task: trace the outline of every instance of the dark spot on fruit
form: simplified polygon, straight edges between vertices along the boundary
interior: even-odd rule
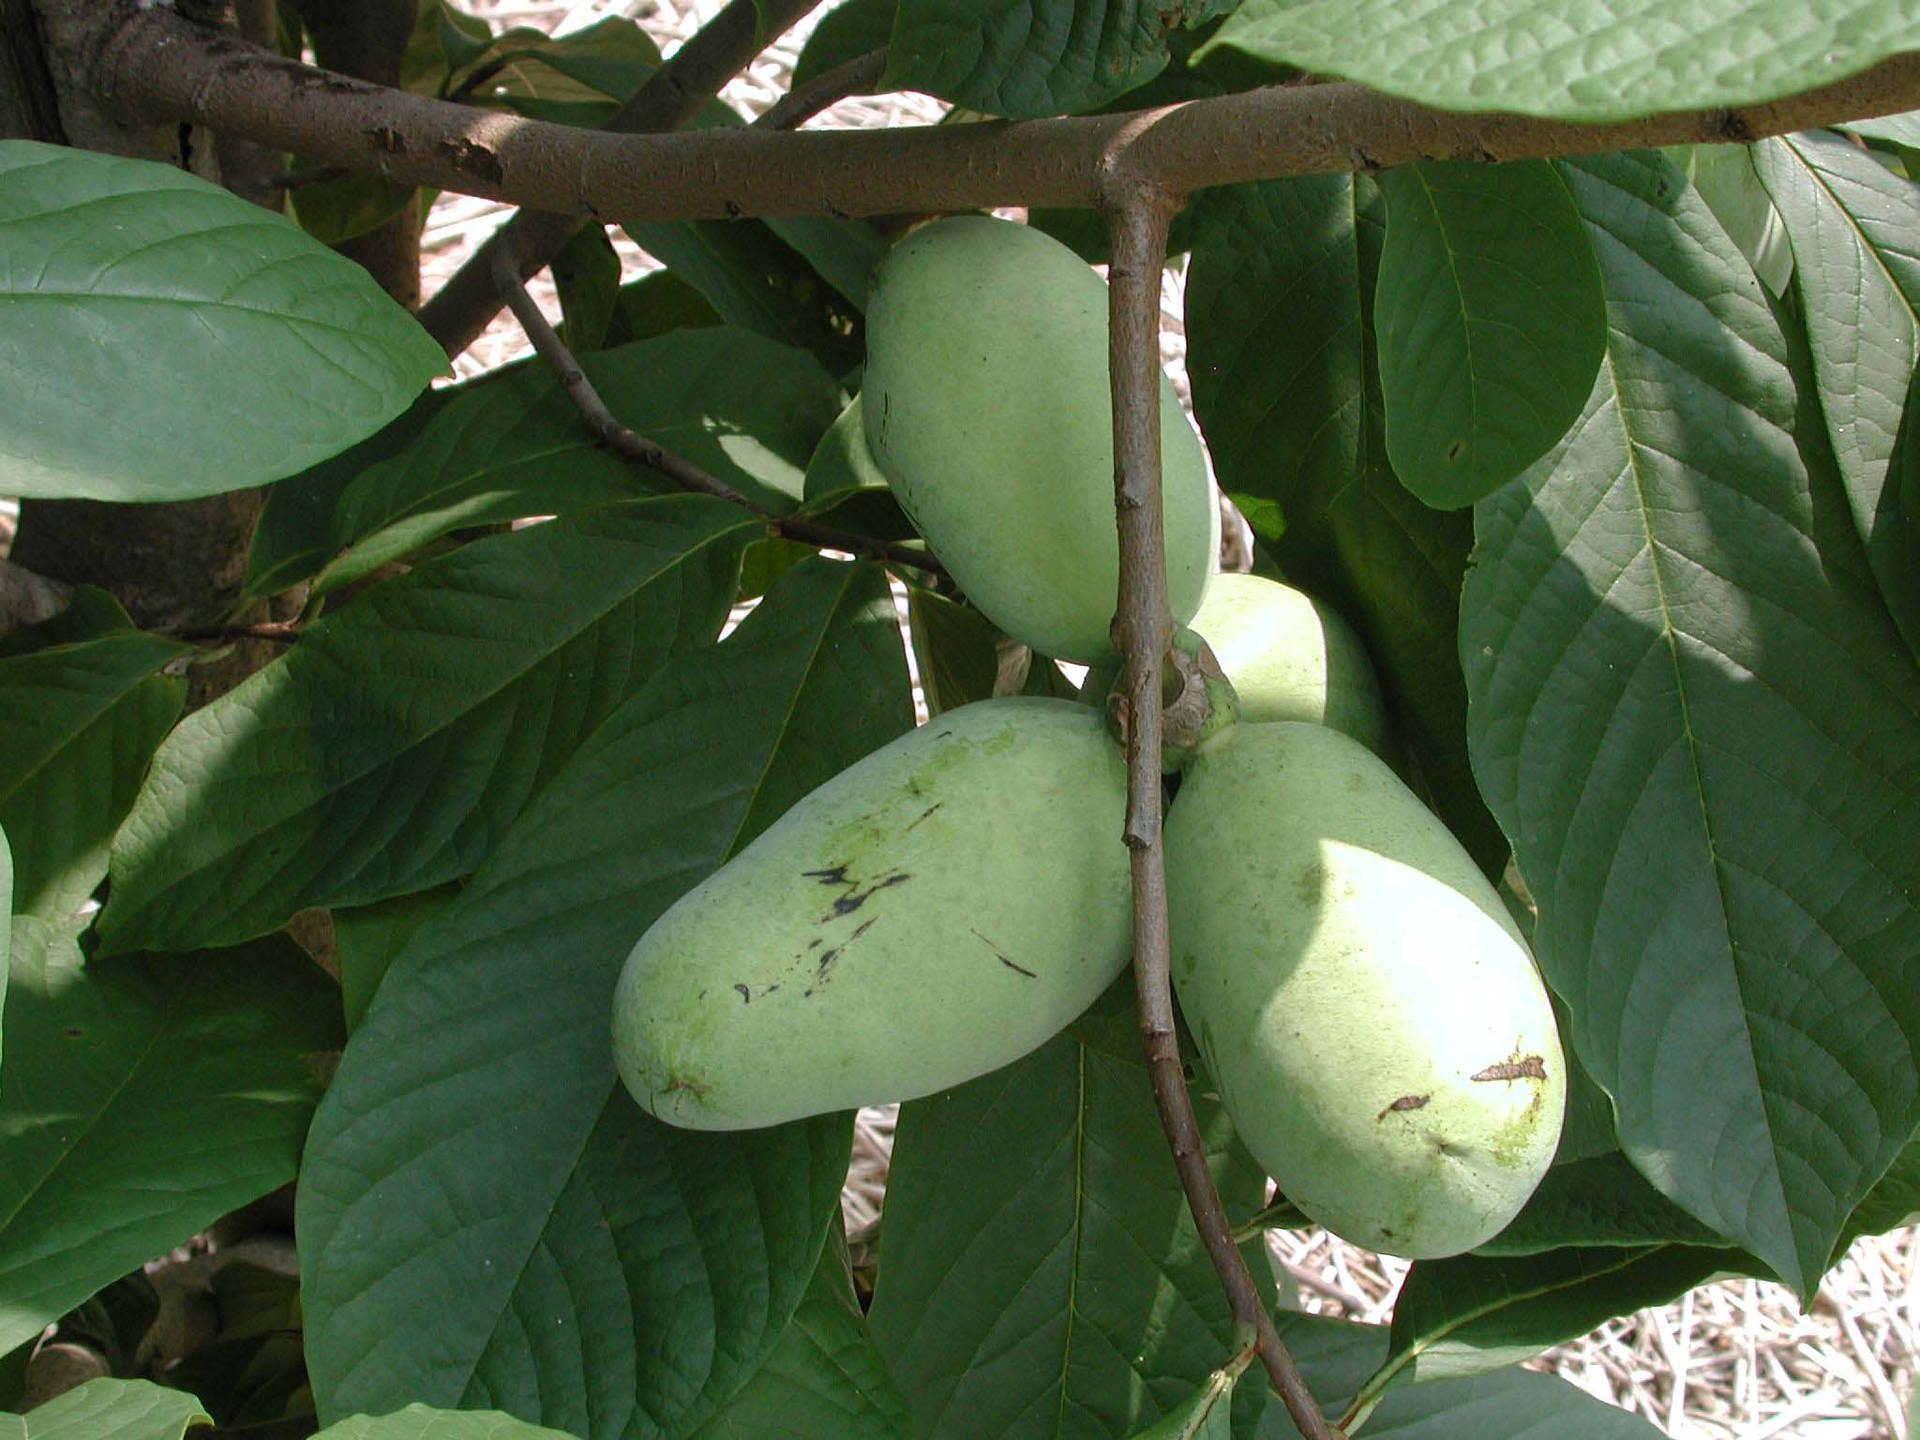
[[[844,863],[827,869],[812,870],[801,872],[803,878],[815,878],[823,885],[849,884]]]
[[[1519,1059],[1504,1061],[1487,1067],[1469,1077],[1475,1082],[1509,1081],[1524,1078],[1544,1080],[1548,1078],[1545,1072],[1543,1058],[1535,1054]]]
[[[1448,448],[1446,455],[1447,460],[1453,460],[1458,459],[1464,448],[1464,442],[1457,438]]]
[[[833,901],[832,916],[837,917],[852,913],[860,908],[874,893],[912,878],[908,873],[895,871],[880,879],[863,891],[856,891]]]
[[[736,983],[732,988],[740,995],[744,1003],[750,1003],[751,995],[749,987],[745,984],[741,983]]]
[[[1037,978],[1035,972],[1015,962],[977,930],[969,927],[971,933],[985,945],[1003,965],[1029,978]]]
[[[905,828],[908,833],[943,806],[944,801],[939,801],[927,809],[909,825]]]
[[[1296,894],[1301,903],[1310,905],[1317,904],[1321,897],[1325,880],[1325,873],[1321,863],[1314,861],[1309,863],[1300,871],[1296,885]]]
[[[83,1029],[79,1027],[66,1027],[63,1032],[66,1037],[71,1038],[83,1038],[85,1033]]]
[[[815,949],[824,944],[824,937],[816,936],[809,944],[808,949]]]
[[[1431,1101],[1431,1094],[1407,1094],[1397,1098],[1380,1112],[1376,1119],[1384,1120],[1389,1113],[1413,1111],[1424,1107]]]

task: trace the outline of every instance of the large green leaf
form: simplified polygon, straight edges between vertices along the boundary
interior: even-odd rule
[[[11,936],[13,913],[13,870],[10,849],[4,830],[0,828],[0,1060],[4,1059],[4,1010],[10,964]],[[4,1084],[4,1072],[0,1070],[0,1084]]]
[[[1580,414],[1605,348],[1606,313],[1598,266],[1578,212],[1552,164],[1537,160],[1495,165],[1425,161],[1391,169],[1380,180],[1388,210],[1388,228],[1379,266],[1375,311],[1387,451],[1397,475],[1424,502],[1444,509],[1471,504],[1510,480],[1545,452]]]
[[[1484,1374],[1399,1387],[1387,1393],[1365,1419],[1364,1434],[1371,1440],[1465,1440],[1659,1440],[1661,1432],[1646,1420],[1614,1408],[1553,1377],[1511,1368]],[[1355,1324],[1295,1313],[1276,1316],[1281,1333],[1315,1394],[1329,1410],[1343,1410],[1386,1357],[1389,1333],[1385,1327]],[[1299,1433],[1281,1405],[1269,1404],[1259,1440],[1299,1440]]]
[[[677,496],[609,507],[477,542],[399,577],[305,631],[296,648],[178,726],[156,756],[145,786],[113,845],[111,894],[99,928],[105,951],[179,948],[262,934],[307,905],[364,904],[470,873],[529,799],[587,734],[674,652],[711,641],[726,614],[742,546],[761,528],[753,515],[709,497]]]
[[[1712,1247],[1729,1243],[1655,1190],[1619,1150],[1614,1150],[1554,1164],[1514,1220],[1494,1239],[1476,1248],[1479,1255],[1521,1255],[1574,1247],[1622,1247],[1673,1242]]]
[[[1737,1251],[1662,1245],[1615,1249],[1570,1249],[1523,1257],[1461,1257],[1415,1263],[1396,1297],[1389,1354],[1361,1391],[1362,1398],[1377,1394],[1391,1383],[1482,1374],[1527,1358],[1555,1344],[1582,1335],[1613,1316],[1663,1304],[1721,1272],[1752,1272],[1754,1263]]]
[[[1516,112],[1595,122],[1663,112],[1740,105],[1790,94],[1841,79],[1889,55],[1920,48],[1920,20],[1903,0],[1715,0],[1680,15],[1655,0],[1247,0],[1210,43],[1307,70],[1357,80],[1380,90],[1451,110]]]
[[[471,387],[443,409],[397,454],[363,471],[341,493],[330,529],[333,558],[315,581],[315,592],[326,593],[454,529],[532,515],[566,514],[589,506],[678,490],[674,483],[613,453],[593,437],[551,370],[533,365]],[[621,422],[773,511],[789,511],[800,497],[807,460],[838,412],[839,388],[817,362],[803,352],[736,329],[714,327],[682,332],[579,357],[583,369]]]
[[[1903,498],[1902,474],[1889,471],[1920,349],[1920,187],[1891,173],[1868,153],[1839,136],[1815,132],[1766,142],[1753,148],[1754,162],[1786,224],[1797,264],[1798,287],[1824,416],[1854,518],[1875,576],[1908,645],[1920,656],[1920,515],[1910,508],[1920,493]]]
[[[1879,1234],[1915,1223],[1920,1217],[1920,1140],[1911,1140],[1854,1213],[1848,1228],[1849,1239],[1861,1235]]]
[[[434,1408],[417,1402],[380,1416],[355,1415],[328,1426],[315,1435],[315,1440],[573,1440],[563,1432],[531,1424],[497,1411],[451,1410]]]
[[[8,494],[130,500],[181,499],[261,483],[301,470],[376,429],[401,410],[446,362],[437,345],[365,273],[280,217],[175,167],[28,141],[0,140],[0,405],[0,462]]]
[[[44,648],[0,654],[0,820],[19,840],[14,909],[58,923],[74,913],[106,875],[109,843],[137,793],[153,752],[180,713],[186,682],[159,674],[162,667],[192,652],[192,647],[138,631],[111,597],[93,590],[82,594],[79,618],[69,611],[56,642]]]
[[[809,790],[911,725],[903,655],[883,574],[874,568],[813,559],[783,574],[749,618],[721,644],[681,654],[604,724],[526,812],[444,918],[423,928],[387,972],[318,1115],[302,1171],[298,1204],[309,1366],[323,1418],[406,1403],[489,1405],[596,1440],[684,1435],[712,1416],[773,1349],[804,1291],[837,1208],[850,1137],[845,1116],[733,1134],[680,1131],[651,1120],[621,1091],[612,1069],[607,1015],[620,964],[653,917]]]
[[[192,1428],[212,1421],[192,1394],[146,1381],[96,1378],[34,1408],[23,1417],[0,1416],[0,1435],[7,1435],[6,1424],[11,1418],[20,1421],[16,1434],[23,1440],[181,1440]]]
[[[1231,1396],[1243,1365],[1214,1371],[1191,1397],[1167,1413],[1161,1420],[1136,1435],[1135,1440],[1231,1440]]]
[[[103,1286],[226,1213],[293,1178],[303,1136],[323,1082],[320,1054],[340,1045],[338,1007],[331,983],[298,947],[279,936],[226,952],[82,964],[71,934],[23,916],[15,920],[5,1023],[6,1077],[0,1096],[0,1352],[20,1343]]]
[[[843,1236],[829,1236],[808,1293],[764,1365],[726,1407],[698,1431],[692,1440],[910,1440],[912,1429],[908,1408],[895,1389],[854,1297]]]
[[[1457,653],[1458,595],[1473,532],[1469,515],[1434,511],[1416,500],[1396,478],[1386,457],[1368,306],[1381,239],[1379,206],[1367,183],[1345,175],[1236,186],[1205,192],[1195,221],[1186,315],[1195,408],[1223,487],[1253,500],[1277,503],[1286,527],[1269,548],[1287,578],[1327,599],[1361,630],[1397,725],[1435,806],[1486,869],[1496,877],[1506,865],[1507,844],[1479,797],[1467,760],[1465,685]]]
[[[1119,0],[900,0],[884,83],[890,88],[921,90],[985,114],[1022,118],[1091,109],[1154,78],[1169,62],[1168,36],[1177,28],[1196,26],[1231,9],[1231,0],[1181,0],[1161,5]]]
[[[1579,1059],[1614,1099],[1622,1148],[1661,1191],[1810,1294],[1850,1213],[1920,1121],[1914,1061],[1920,1021],[1920,682],[1871,585],[1835,479],[1810,473],[1794,439],[1797,398],[1780,329],[1748,264],[1664,157],[1625,156],[1568,164],[1565,174],[1594,232],[1613,312],[1608,357],[1582,422],[1522,480],[1477,507],[1478,547],[1463,599],[1461,649],[1471,689],[1474,765],[1540,909],[1535,951],[1571,1012]]]
[[[1020,1061],[950,1091],[902,1107],[889,1175],[883,1255],[870,1317],[876,1340],[914,1414],[919,1436],[1001,1440],[1128,1435],[1185,1401],[1233,1348],[1231,1320],[1220,1284],[1194,1231],[1143,1069],[1086,1046],[1070,1031]],[[1235,1143],[1221,1107],[1199,1102],[1202,1133],[1229,1213],[1250,1214],[1264,1202],[1265,1180]],[[1243,1389],[1242,1434],[1264,1392]],[[1249,1249],[1257,1277],[1265,1271],[1258,1248]]]

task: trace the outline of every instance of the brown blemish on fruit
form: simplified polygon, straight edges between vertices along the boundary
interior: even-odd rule
[[[817,960],[814,984],[803,991],[803,997],[809,997],[828,980],[832,968],[843,951],[863,934],[874,922],[870,918],[857,927],[845,942],[824,951]]]
[[[1395,1099],[1377,1115],[1376,1120],[1384,1120],[1390,1113],[1411,1111],[1425,1107],[1432,1098],[1430,1094],[1411,1094],[1403,1095]]]
[[[831,915],[821,917],[825,919],[844,916],[857,910],[874,894],[881,890],[909,880],[911,876],[904,872],[895,871],[879,879],[863,891],[855,890],[836,899],[833,903]]]
[[[1537,1054],[1518,1059],[1505,1061],[1487,1067],[1469,1077],[1474,1082],[1508,1081],[1525,1078],[1544,1080],[1548,1078],[1546,1074],[1542,1057]]]
[[[905,833],[912,830],[942,807],[945,801],[939,801],[928,808],[917,818],[905,828]]]
[[[743,983],[736,983],[732,988],[740,995],[744,1003],[750,1003],[751,997],[751,993],[749,987]]]
[[[972,934],[994,954],[1001,964],[1030,979],[1038,979],[1035,972],[1015,962],[976,929],[969,927]]]
[[[841,885],[850,883],[846,874],[847,865],[841,864],[825,869],[810,870],[801,872],[803,878],[816,878],[821,885]]]

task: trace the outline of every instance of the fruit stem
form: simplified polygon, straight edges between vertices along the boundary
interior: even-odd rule
[[[1253,1334],[1270,1380],[1305,1440],[1342,1440],[1343,1432],[1326,1421],[1280,1337],[1252,1279],[1213,1180],[1186,1083],[1178,1046],[1170,983],[1170,945],[1161,819],[1162,669],[1174,634],[1166,587],[1160,481],[1159,332],[1161,280],[1174,197],[1125,170],[1123,144],[1103,171],[1102,199],[1110,230],[1109,353],[1114,432],[1115,492],[1121,565],[1113,637],[1123,659],[1122,685],[1128,708],[1127,751],[1130,790],[1124,838],[1131,852],[1135,968],[1142,1033],[1156,1105],[1196,1227],[1226,1292],[1236,1327]]]

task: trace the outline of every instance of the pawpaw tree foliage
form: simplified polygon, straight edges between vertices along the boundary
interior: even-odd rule
[[[0,640],[0,1409],[46,1336],[87,1337],[118,1372],[0,1421],[0,1435],[178,1437],[205,1423],[364,1440],[1294,1436],[1244,1350],[1168,1159],[1133,1024],[1130,980],[1026,1059],[902,1110],[871,1294],[855,1290],[839,1205],[851,1116],[725,1134],[676,1131],[643,1114],[614,1080],[605,1013],[621,961],[652,919],[810,790],[915,723],[897,591],[928,706],[1067,686],[927,568],[841,558],[769,532],[793,517],[911,548],[913,528],[834,424],[858,389],[866,277],[893,230],[839,214],[633,224],[666,272],[624,286],[604,229],[582,229],[555,265],[568,342],[614,416],[754,504],[692,492],[596,441],[552,368],[531,360],[441,388],[441,347],[334,245],[375,229],[412,198],[381,175],[329,172],[266,208],[173,167],[28,140],[0,140],[0,494],[147,504],[267,485],[241,600],[294,599],[276,659],[192,710],[188,679],[239,635],[145,629],[100,588]],[[1255,566],[1329,600],[1364,636],[1393,717],[1393,760],[1523,914],[1579,1070],[1556,1165],[1514,1224],[1475,1253],[1414,1264],[1386,1327],[1330,1323],[1265,1294],[1323,1410],[1383,1438],[1648,1436],[1652,1427],[1515,1363],[1606,1320],[1726,1274],[1778,1279],[1807,1299],[1844,1247],[1920,1206],[1920,473],[1920,119],[1902,114],[1744,143],[1327,173],[1202,189],[1176,218],[1194,409],[1218,479],[1256,531]],[[1591,122],[1772,100],[1920,47],[1920,22],[1897,0],[1728,0],[1683,30],[1625,0],[1205,0],[1163,9],[1075,0],[842,0],[812,34],[798,81],[886,46],[875,88],[929,91],[976,115],[1021,119],[1146,105],[1333,75],[1432,106]],[[427,0],[397,76],[406,89],[520,116],[597,126],[662,63],[637,25],[612,19],[556,41]],[[299,1273],[221,1271],[216,1334],[158,1366],[142,1264],[283,1186],[295,1193]],[[1203,1147],[1230,1216],[1288,1221],[1196,1072]],[[1098,260],[1104,236],[1088,212],[1036,209],[1030,218]],[[332,915],[330,970],[283,932],[316,908]]]

